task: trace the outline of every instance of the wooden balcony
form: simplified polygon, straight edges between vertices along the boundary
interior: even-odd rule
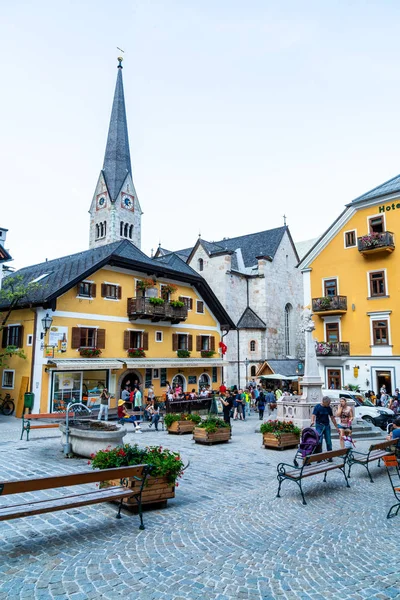
[[[173,325],[186,320],[187,316],[187,307],[173,307],[168,301],[163,304],[153,304],[150,298],[140,297],[135,298],[128,298],[127,305],[127,312],[129,320],[146,319],[153,321],[151,322],[170,321]]]
[[[327,297],[313,298],[312,301],[312,311],[314,314],[325,315],[346,314],[347,310],[347,296],[325,296]]]
[[[394,236],[392,232],[387,231],[380,233],[371,233],[358,238],[358,250],[363,256],[367,256],[372,254],[385,252],[388,253],[392,253],[395,248],[394,240]]]
[[[350,342],[316,342],[316,355],[320,357],[341,356],[350,356]]]

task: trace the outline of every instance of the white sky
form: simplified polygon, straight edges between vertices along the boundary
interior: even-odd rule
[[[394,1],[342,0],[321,1],[219,0],[86,0],[52,1],[1,1],[0,44],[1,88],[0,100],[1,130],[0,141],[1,195],[0,226],[9,229],[7,244],[16,268],[88,248],[88,211],[103,159],[117,70],[117,45],[125,49],[124,82],[134,182],[144,214],[142,218],[142,249],[148,253],[160,243],[171,250],[195,244],[199,231],[208,241],[241,235],[282,225],[285,212],[294,240],[313,238],[327,228],[350,200],[399,173],[399,23],[400,3]]]

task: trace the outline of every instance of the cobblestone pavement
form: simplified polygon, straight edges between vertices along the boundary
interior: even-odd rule
[[[211,447],[196,445],[189,436],[174,436],[145,429],[141,436],[130,433],[125,440],[143,445],[158,443],[181,452],[191,463],[167,509],[145,512],[146,531],[138,531],[138,516],[125,513],[120,521],[115,519],[116,506],[104,504],[0,523],[0,598],[68,599],[83,600],[92,598],[149,600],[308,599],[400,599],[398,536],[400,517],[389,521],[385,517],[394,500],[385,470],[373,467],[375,484],[369,483],[365,469],[354,467],[350,490],[346,488],[341,472],[330,473],[326,484],[314,477],[304,484],[308,506],[302,505],[297,485],[283,484],[282,498],[276,499],[276,464],[293,459],[294,449],[281,452],[261,448],[261,434],[254,433],[259,418],[254,414],[246,423],[234,422],[232,442]],[[72,472],[89,468],[85,459],[64,459],[57,430],[32,430],[31,442],[19,442],[20,422],[13,418],[0,417],[0,479]],[[31,494],[35,498],[52,497],[54,491]],[[369,441],[359,441],[356,449],[366,448]],[[0,504],[6,504],[10,498],[3,497]]]

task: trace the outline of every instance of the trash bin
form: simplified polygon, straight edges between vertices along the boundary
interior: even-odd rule
[[[32,409],[34,405],[34,393],[32,393],[26,392],[24,395],[24,411],[27,407],[27,409],[32,410]]]

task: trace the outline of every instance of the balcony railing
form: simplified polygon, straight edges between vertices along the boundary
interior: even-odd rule
[[[328,356],[350,356],[350,342],[316,342],[316,355],[321,357]]]
[[[154,322],[161,321],[171,321],[171,323],[176,324],[182,321],[185,321],[187,317],[187,307],[174,307],[168,301],[163,304],[156,304],[152,303],[150,298],[140,297],[128,298],[127,307],[128,318],[131,320],[141,319],[148,319]]]
[[[327,296],[326,297],[314,298],[312,300],[312,311],[317,314],[322,313],[340,314],[347,312],[347,296]]]
[[[358,248],[359,252],[365,255],[371,254],[379,252],[386,252],[390,253],[394,251],[395,247],[394,240],[394,236],[392,232],[386,231],[381,233],[371,233],[358,238]]]

